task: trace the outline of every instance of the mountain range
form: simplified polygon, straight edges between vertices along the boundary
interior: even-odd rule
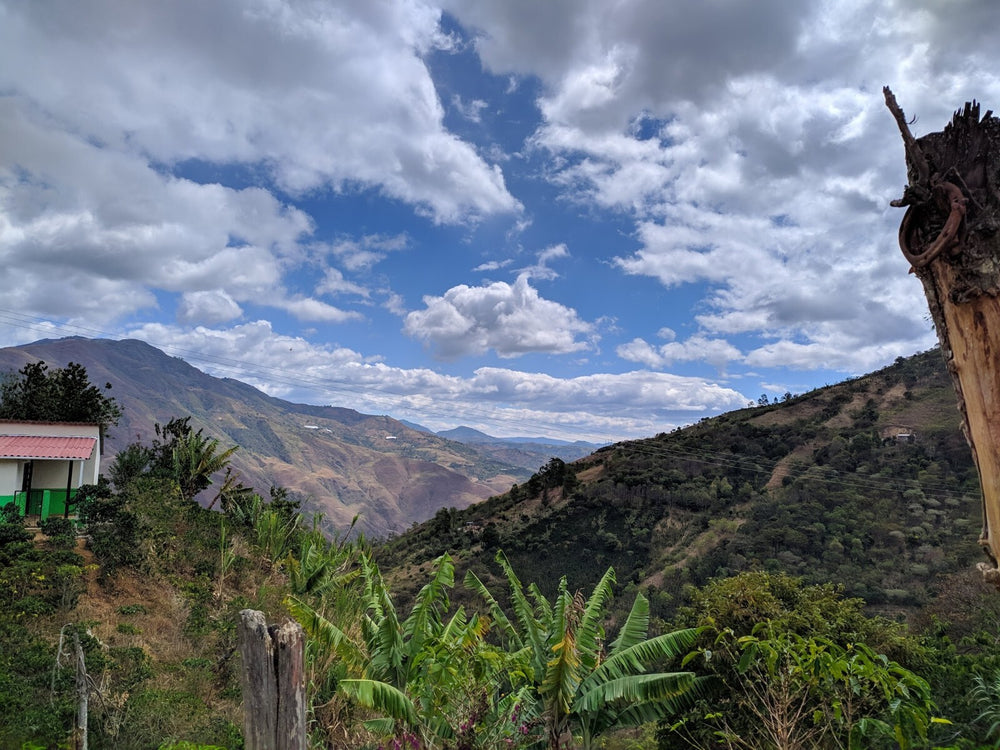
[[[463,508],[510,488],[555,455],[571,460],[589,453],[598,446],[528,440],[507,441],[477,433],[475,441],[462,439],[473,431],[466,429],[439,436],[388,417],[363,414],[350,408],[299,404],[272,397],[240,381],[212,376],[141,341],[71,337],[0,349],[0,373],[20,370],[25,364],[41,360],[54,369],[75,361],[85,367],[93,384],[111,383],[111,393],[123,411],[119,424],[109,430],[105,446],[105,462],[131,442],[151,442],[155,426],[176,417],[191,417],[191,425],[226,446],[239,445],[231,463],[245,482],[266,497],[271,485],[283,487],[304,500],[304,510],[322,513],[329,530],[345,529],[357,515],[357,529],[375,538],[397,533],[447,507]]]

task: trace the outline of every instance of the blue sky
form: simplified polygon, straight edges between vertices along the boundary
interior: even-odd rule
[[[987,0],[832,1],[492,0],[294,0],[45,0],[0,0],[0,345],[73,334],[144,340],[213,374],[240,378],[279,397],[388,414],[440,429],[466,424],[496,435],[542,435],[603,441],[651,435],[756,401],[840,381],[935,345],[921,290],[895,245],[900,212],[888,206],[905,184],[902,145],[880,90],[890,84],[919,134],[940,128],[967,99],[1000,109],[1000,84],[993,59],[1000,6]]]

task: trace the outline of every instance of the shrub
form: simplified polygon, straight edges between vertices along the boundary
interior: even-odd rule
[[[75,546],[76,531],[73,522],[66,518],[56,517],[49,517],[41,521],[40,528],[43,534],[47,537],[53,545],[63,548],[71,548]]]

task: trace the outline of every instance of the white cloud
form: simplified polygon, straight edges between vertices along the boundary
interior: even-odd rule
[[[294,297],[289,299],[277,300],[273,304],[286,310],[300,320],[321,322],[340,323],[350,320],[358,319],[362,317],[358,312],[346,311],[318,300],[304,297]]]
[[[358,271],[370,269],[374,265],[385,258],[388,253],[406,250],[410,244],[410,240],[405,233],[393,235],[384,235],[378,234],[366,235],[359,238],[341,238],[331,245],[330,251],[344,266],[348,271]]]
[[[0,101],[0,258],[9,272],[17,268],[18,284],[7,286],[8,302],[19,307],[67,317],[86,316],[93,322],[109,321],[156,304],[151,289],[179,292],[222,291],[236,302],[267,298],[280,281],[285,264],[296,262],[299,241],[313,232],[312,222],[305,213],[281,203],[261,188],[234,189],[164,176],[129,155],[113,152],[38,120],[30,120],[11,97]]]
[[[671,341],[658,347],[654,347],[641,338],[636,338],[626,344],[617,347],[616,352],[622,359],[642,364],[654,369],[659,369],[677,362],[707,362],[722,370],[730,363],[743,361],[744,357],[740,350],[725,340],[708,338],[699,334],[681,342]]]
[[[575,311],[556,302],[542,298],[528,282],[528,275],[522,273],[513,285],[500,281],[483,287],[457,286],[450,289],[442,296],[424,296],[425,309],[409,313],[405,319],[404,332],[431,345],[440,357],[447,359],[484,353],[491,348],[501,357],[514,357],[531,352],[562,354],[586,349],[589,345],[576,337],[592,333],[592,326],[578,318]]]
[[[315,290],[317,294],[327,294],[335,296],[340,295],[356,295],[365,298],[370,297],[370,291],[363,286],[346,280],[342,272],[337,269],[329,268],[325,272],[324,277],[317,286]]]
[[[0,31],[0,89],[19,98],[16,106],[37,109],[57,126],[113,151],[170,165],[189,159],[258,166],[270,172],[283,189],[296,193],[327,186],[339,191],[357,185],[375,187],[392,197],[418,206],[437,221],[456,222],[468,216],[517,211],[520,206],[506,189],[500,168],[486,164],[471,147],[444,129],[442,109],[423,56],[443,41],[438,27],[439,11],[423,2],[386,2],[377,5],[220,0],[208,4],[192,0],[164,3],[95,2],[7,5]]]
[[[391,366],[342,347],[318,346],[302,338],[276,334],[267,322],[259,321],[224,329],[198,328],[186,329],[150,323],[130,331],[129,336],[145,340],[169,353],[177,353],[213,375],[240,378],[274,396],[300,401],[350,407],[366,413],[388,413],[442,430],[462,424],[477,426],[496,435],[535,434],[599,441],[654,434],[690,422],[708,412],[715,413],[744,406],[748,398],[739,392],[699,379],[652,372],[598,373],[569,379],[501,368],[480,368],[467,377],[446,375],[422,368],[408,369]]]
[[[401,295],[390,290],[383,290],[382,292],[386,298],[382,306],[395,316],[403,317],[407,312],[404,299]]]
[[[474,99],[469,101],[465,101],[457,94],[452,97],[452,106],[465,118],[476,123],[480,123],[482,118],[482,111],[488,106],[487,102],[481,99]]]
[[[570,254],[567,247],[563,242],[544,249],[538,253],[536,263],[521,270],[519,274],[531,278],[545,280],[550,280],[558,278],[558,273],[549,267],[549,263],[554,260],[570,257]]]
[[[189,325],[196,324],[215,325],[228,322],[241,316],[243,312],[240,306],[226,293],[220,290],[185,293],[182,297],[177,310],[177,321]]]
[[[472,269],[475,272],[496,271],[509,266],[514,261],[511,259],[506,259],[502,261],[490,261],[481,264]]]
[[[571,201],[618,211],[634,220],[639,249],[612,259],[624,273],[654,277],[668,288],[692,284],[703,290],[697,319],[704,339],[737,333],[758,339],[747,360],[807,368],[835,366],[855,373],[931,344],[920,286],[911,282],[894,240],[901,214],[887,205],[905,182],[901,143],[880,96],[883,83],[894,84],[908,112],[939,129],[949,118],[951,109],[969,99],[1000,101],[1000,78],[989,61],[984,29],[1000,24],[1000,8],[988,2],[899,4],[860,0],[844,3],[804,2],[791,6],[778,0],[720,7],[706,2],[679,15],[671,4],[629,0],[610,6],[597,0],[544,3],[450,0],[446,6],[477,34],[477,51],[492,72],[538,76],[543,81],[538,103],[543,119],[530,144],[551,157],[548,177]],[[668,357],[661,349],[633,341],[621,347],[625,355],[649,366],[660,366]]]

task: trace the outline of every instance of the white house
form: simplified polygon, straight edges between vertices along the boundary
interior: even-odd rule
[[[23,516],[36,517],[40,520],[52,516],[67,516],[75,513],[73,498],[77,489],[83,484],[96,484],[100,471],[100,455],[101,449],[100,428],[97,424],[75,423],[30,422],[0,420],[0,508],[14,502]]]

